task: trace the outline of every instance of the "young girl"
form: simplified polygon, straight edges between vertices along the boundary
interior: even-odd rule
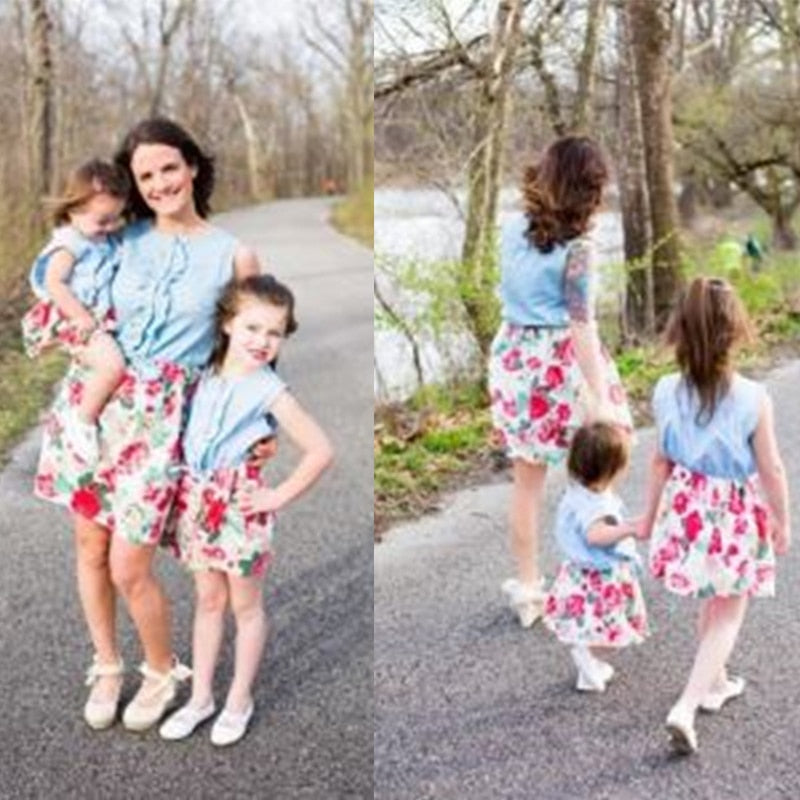
[[[614,673],[612,666],[592,655],[591,647],[620,647],[642,642],[648,631],[646,610],[637,575],[637,553],[631,537],[641,536],[641,520],[623,520],[622,502],[612,488],[626,468],[629,456],[629,435],[617,426],[599,421],[579,429],[573,439],[568,458],[569,484],[559,504],[556,522],[556,538],[564,558],[545,600],[543,621],[563,643],[571,645],[571,654],[578,671],[577,690],[603,692]]]
[[[195,573],[196,601],[193,647],[193,693],[188,703],[161,726],[160,733],[166,739],[176,740],[189,736],[198,724],[216,713],[211,686],[223,633],[225,607],[229,602],[237,622],[234,676],[224,708],[211,730],[211,742],[223,746],[240,740],[253,712],[252,688],[266,640],[267,626],[261,599],[261,586],[270,561],[274,514],[311,486],[331,461],[332,451],[326,436],[271,369],[284,338],[296,329],[292,292],[268,275],[230,283],[219,300],[216,317],[217,343],[210,369],[203,375],[192,404],[183,444],[187,473],[180,486],[177,503],[177,546],[182,561]],[[265,413],[270,412],[304,455],[288,478],[273,488],[266,484],[258,468],[245,462],[251,445],[273,431]]]
[[[80,359],[89,369],[81,398],[65,428],[71,449],[84,463],[93,464],[98,460],[97,420],[107,401],[121,381],[124,369],[124,359],[111,333],[114,320],[111,303],[110,290],[117,264],[115,242],[108,236],[119,227],[128,192],[128,181],[123,169],[99,160],[92,160],[75,169],[68,177],[63,193],[53,201],[53,218],[57,226],[48,243],[35,260],[30,275],[30,284],[39,300],[22,319],[23,339],[26,351],[32,358],[59,344],[71,355],[80,354]]]
[[[673,747],[680,753],[691,753],[698,748],[694,719],[698,708],[713,712],[744,690],[744,680],[727,676],[726,666],[742,624],[748,597],[774,596],[774,553],[786,553],[790,537],[787,481],[775,438],[771,402],[763,386],[736,373],[730,356],[735,345],[749,335],[749,322],[732,286],[716,278],[696,278],[678,304],[667,330],[667,341],[673,345],[680,372],[663,377],[655,388],[653,403],[658,438],[652,466],[644,530],[652,533],[649,561],[651,571],[672,593],[701,598],[698,627],[699,645],[687,683],[666,720]]]
[[[616,368],[601,346],[594,318],[593,282],[596,266],[589,234],[609,174],[604,157],[596,143],[589,138],[569,136],[552,143],[539,163],[526,169],[522,190],[526,213],[506,226],[502,235],[501,263],[502,324],[492,344],[489,368],[489,384],[494,428],[513,462],[513,486],[510,512],[511,542],[518,575],[502,585],[524,628],[532,624],[542,613],[538,549],[538,531],[547,467],[563,462],[574,430],[589,419],[609,418],[632,430],[632,420]]]

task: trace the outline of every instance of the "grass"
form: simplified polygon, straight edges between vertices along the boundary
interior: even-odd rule
[[[491,425],[486,388],[478,384],[464,384],[457,386],[426,387],[407,402],[377,408],[374,438],[375,471],[374,475],[375,531],[377,541],[392,524],[436,509],[443,492],[477,482],[488,482],[505,464],[504,456],[491,443]],[[795,253],[772,257],[769,267],[760,273],[752,274],[740,269],[727,273],[752,318],[756,330],[755,342],[737,356],[737,367],[750,374],[762,372],[783,355],[800,355],[800,256]],[[615,361],[627,391],[637,426],[652,423],[650,404],[653,387],[660,376],[676,369],[669,349],[654,343],[625,350],[615,355]],[[689,268],[689,276],[698,272]]]
[[[12,448],[26,431],[36,424],[41,411],[51,399],[55,382],[64,374],[67,360],[56,353],[32,362],[22,351],[18,335],[7,327],[0,334],[0,464],[6,463]]]
[[[332,221],[334,226],[343,233],[356,239],[372,250],[374,243],[374,184],[370,180],[343,201],[335,205],[332,214]]]

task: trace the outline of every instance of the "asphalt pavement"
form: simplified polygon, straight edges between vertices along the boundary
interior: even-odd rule
[[[372,252],[330,229],[327,220],[331,200],[295,200],[249,208],[219,216],[215,221],[255,248],[267,268],[295,289],[300,329],[281,352],[280,371],[295,394],[329,432],[336,451],[336,464],[317,487],[280,516],[276,535],[277,559],[266,585],[265,600],[271,627],[267,656],[255,690],[256,712],[246,739],[228,750],[210,745],[207,725],[186,742],[162,742],[155,730],[142,734],[127,733],[119,723],[107,731],[92,732],[80,716],[87,691],[82,682],[92,656],[75,586],[69,513],[32,497],[32,481],[40,442],[38,429],[18,446],[0,482],[0,798],[70,798],[122,800],[129,798],[367,798],[373,795],[373,689],[372,320]],[[164,553],[157,562],[173,607],[175,651],[190,662],[192,580]],[[123,655],[130,669],[122,699],[130,699],[139,682],[132,670],[142,657],[126,611],[118,611]],[[232,673],[232,623],[230,619],[216,686],[217,701],[222,701]],[[272,468],[276,475],[286,471],[297,454],[286,440]]]
[[[682,687],[694,656],[695,602],[672,596],[648,578],[644,583],[653,633],[649,640],[610,657],[618,673],[604,695],[577,693],[569,652],[540,623],[524,631],[503,603],[499,584],[513,573],[506,522],[511,485],[507,482],[462,491],[448,498],[441,513],[393,529],[375,551],[375,797],[384,800],[457,799],[592,800],[795,800],[800,797],[800,613],[800,534],[795,522],[795,547],[779,564],[776,599],[753,600],[731,662],[732,671],[748,679],[744,696],[729,703],[719,715],[702,715],[697,722],[700,752],[688,759],[672,756],[663,722]],[[779,442],[788,471],[794,521],[800,520],[800,449],[800,361],[774,370],[766,380],[775,404]],[[655,433],[640,430],[630,472],[622,493],[632,515],[643,512],[645,478]],[[564,479],[564,470],[554,472],[548,483],[546,518],[543,534],[545,566],[551,573],[558,560],[549,526]]]

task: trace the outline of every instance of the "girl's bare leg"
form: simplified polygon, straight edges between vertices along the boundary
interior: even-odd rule
[[[189,705],[198,709],[206,707],[213,699],[213,679],[224,632],[224,617],[228,599],[228,583],[224,574],[217,571],[195,572],[196,603],[193,631],[192,695]]]
[[[81,419],[90,423],[95,423],[104,407],[122,379],[125,368],[124,359],[114,339],[108,333],[98,332],[93,335],[81,355],[81,361],[91,370],[84,382],[83,392],[78,410]]]
[[[233,680],[226,699],[226,709],[235,713],[243,713],[252,701],[252,687],[261,663],[268,632],[268,626],[262,598],[262,578],[229,576],[228,581],[231,604],[236,621],[235,667]]]

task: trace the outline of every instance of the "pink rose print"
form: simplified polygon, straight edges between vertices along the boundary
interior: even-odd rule
[[[555,613],[558,605],[556,597],[553,595],[548,595],[546,600],[545,613],[551,615]]]
[[[672,588],[679,591],[688,589],[691,585],[689,579],[680,574],[674,573],[670,575],[669,582]]]
[[[705,489],[707,483],[707,479],[705,475],[698,473],[692,473],[690,479],[690,483],[692,490],[699,491]]]
[[[688,497],[684,492],[680,492],[675,495],[673,502],[673,510],[680,515],[684,514],[687,508],[688,504]]]
[[[555,412],[559,422],[564,423],[568,422],[571,416],[571,410],[568,404],[564,403],[561,403],[556,406]]]
[[[521,351],[515,347],[505,353],[502,358],[502,364],[504,369],[511,372],[520,370],[523,365],[521,358]]]
[[[616,609],[621,603],[622,599],[622,595],[618,587],[613,584],[607,584],[603,590],[603,599],[609,609]]]
[[[684,526],[684,530],[686,537],[690,542],[694,542],[698,537],[699,533],[703,528],[703,521],[698,511],[693,511],[690,515],[683,520]]]
[[[540,419],[546,414],[549,409],[549,405],[547,399],[540,394],[536,393],[531,396],[529,403],[529,413],[532,419]]]
[[[545,372],[545,383],[548,389],[555,389],[561,386],[564,382],[563,370],[558,365],[550,365]]]
[[[744,504],[740,493],[736,488],[732,487],[729,499],[729,510],[735,514],[741,514],[744,510]]]
[[[537,356],[533,356],[526,360],[526,367],[530,370],[538,370],[542,365],[542,361]]]
[[[722,539],[720,530],[717,527],[712,532],[711,538],[708,550],[708,554],[711,555],[722,553]]]
[[[565,610],[568,617],[578,617],[584,615],[584,609],[585,601],[583,596],[578,594],[573,594],[567,598]]]
[[[33,324],[38,327],[45,327],[49,321],[53,307],[50,303],[43,302],[35,305],[31,312],[30,318]]]
[[[767,511],[763,506],[757,505],[753,509],[759,540],[767,540],[768,522]]]
[[[571,338],[566,338],[554,344],[554,349],[555,357],[567,366],[572,362],[574,355],[573,343]]]

